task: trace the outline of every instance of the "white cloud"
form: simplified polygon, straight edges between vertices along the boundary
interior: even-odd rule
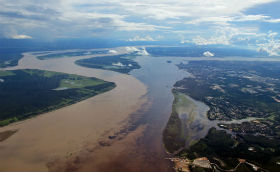
[[[129,22],[125,20],[126,16],[124,15],[109,13],[86,12],[79,12],[75,11],[73,12],[68,14],[62,17],[61,19],[65,20],[63,21],[73,22],[81,26],[83,25],[89,28],[94,28],[111,30],[128,31],[144,31],[142,30],[148,31],[152,31],[160,29],[166,29],[169,27],[158,26],[141,22],[135,23],[137,22]]]
[[[33,37],[26,35],[13,35],[9,38],[16,39],[30,39]]]
[[[138,1],[134,0],[118,0],[114,2],[116,2],[124,9],[132,13],[154,19],[159,20],[173,19],[177,19],[189,17],[195,18],[208,17],[214,17],[227,16],[239,14],[246,9],[250,7],[264,3],[272,2],[275,0],[246,0],[248,1],[240,0],[188,0],[188,1],[156,0],[153,1],[147,0]]]
[[[235,17],[234,21],[254,21],[258,20],[263,21],[271,17],[263,15],[242,15],[240,16]]]
[[[277,37],[278,33],[274,32],[271,32],[271,31],[267,33],[267,36],[263,43],[257,44],[258,48],[258,51],[261,52],[265,52],[270,56],[280,56],[280,39],[278,38]]]
[[[39,1],[40,5],[36,2],[32,0],[21,1],[17,0],[12,1],[6,0],[2,0],[0,8],[0,25],[9,27],[12,26],[18,30],[27,30],[28,35],[32,35],[36,34],[40,36],[67,37],[74,37],[94,35],[97,36],[102,36],[101,33],[111,33],[121,31],[152,31],[169,29],[169,27],[147,23],[143,20],[136,22],[132,20],[128,21],[127,19],[131,14],[123,14],[122,11],[127,11],[126,9],[118,10],[121,6],[120,3],[112,1],[104,2],[98,0],[93,2],[88,0],[75,1],[69,0],[62,0],[59,2],[52,0]],[[110,12],[106,11],[110,8]],[[47,34],[40,34],[44,32]],[[70,29],[64,29],[66,28],[72,28]],[[106,6],[106,8],[102,7]]]
[[[109,50],[109,54],[117,54],[118,52],[119,51],[113,50]]]
[[[116,63],[112,63],[113,67],[114,66],[124,67],[125,65],[120,62]]]
[[[280,21],[280,19],[274,19],[269,16],[258,14],[260,15],[245,15],[241,13],[239,14],[234,15],[236,16],[212,16],[200,17],[195,19],[189,20],[184,23],[188,24],[192,24],[197,25],[203,23],[210,23],[214,24],[230,26],[230,22],[239,22],[256,21],[272,23],[279,23]]]
[[[280,23],[280,19],[270,19],[266,20],[266,22],[273,23]]]
[[[15,28],[9,27],[7,28],[5,28],[4,33],[3,32],[5,38],[14,39],[31,39],[32,37],[28,35],[22,34],[18,34],[17,30],[13,29]]]
[[[143,56],[148,55],[150,54],[146,51],[145,47],[140,48],[132,47],[125,47],[127,53],[130,53],[137,52],[137,55],[145,55]]]
[[[141,50],[140,48],[140,51],[136,53],[139,55],[148,56],[149,54],[146,50],[144,46]]]
[[[187,21],[187,22],[184,23],[189,24],[194,24],[196,25],[207,22],[210,23],[210,22],[213,23],[221,25],[229,25],[228,21],[229,22],[234,20],[233,19],[232,17],[224,16],[216,16],[212,17],[203,17]]]
[[[182,44],[189,43],[193,42],[191,41],[182,39],[180,42]]]
[[[128,53],[137,52],[140,50],[135,47],[125,47],[125,49]]]
[[[203,53],[204,56],[209,57],[213,57],[214,55],[214,53],[209,52],[211,51],[207,51]]]
[[[258,21],[272,23],[280,23],[280,19],[275,19],[270,16],[260,15],[240,15],[242,16],[235,17],[233,21]]]
[[[147,35],[143,37],[137,36],[136,36],[127,40],[128,41],[157,41],[151,37],[152,36]]]
[[[153,24],[140,23],[132,22],[128,22],[124,20],[114,20],[112,26],[113,28],[114,26],[117,30],[122,31],[154,31],[162,29],[169,29],[169,27],[153,25]],[[109,27],[110,29],[110,26]]]
[[[273,38],[277,36],[279,34],[276,32],[269,31],[267,35],[268,38]]]
[[[215,26],[213,29],[214,34],[213,34],[210,36],[205,37],[199,36],[194,37],[191,41],[197,45],[207,45],[218,44],[229,45],[233,43],[234,43],[234,39],[239,40],[248,40],[252,37],[256,37],[260,35],[256,34],[258,33],[258,28],[254,27],[240,27],[222,26]]]
[[[58,1],[54,0],[23,0],[1,0],[0,13],[0,26],[13,26],[21,33],[34,37],[34,33],[40,36],[44,35],[56,37],[89,37],[89,35],[100,36],[114,36],[118,35],[123,36],[132,35],[125,32],[135,32],[134,35],[145,32],[145,34],[153,35],[154,32],[161,31],[163,33],[175,33],[174,31],[189,29],[189,24],[193,24],[198,25],[206,23],[213,26],[220,26],[233,27],[232,22],[254,21],[258,21],[274,23],[279,23],[280,19],[274,18],[271,16],[265,16],[261,14],[255,15],[247,15],[243,14],[246,9],[266,3],[272,2],[277,0],[181,0],[156,0],[152,1],[148,0],[93,0],[62,0]],[[196,36],[201,36],[195,39],[199,44],[229,43],[228,36],[218,36],[217,40],[211,38],[207,38],[197,32]],[[158,40],[154,37],[149,38],[140,36],[128,39],[130,40]],[[209,33],[208,26],[199,28],[206,33],[214,34],[213,30]],[[119,31],[123,34],[114,34]]]
[[[204,38],[200,36],[196,36],[196,37],[192,39],[192,42],[196,44],[197,45],[205,45],[218,44],[229,45],[230,43],[229,37],[228,37],[225,35],[220,35],[222,36],[215,37],[211,37],[208,39]]]

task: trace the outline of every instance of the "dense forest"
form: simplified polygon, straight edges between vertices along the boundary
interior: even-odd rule
[[[115,87],[115,84],[111,82],[107,82],[96,78],[91,78],[54,72],[38,70],[17,70],[13,71],[0,71],[0,112],[1,110],[0,119],[0,127],[16,121],[25,119],[33,116],[39,114],[72,104],[85,99],[107,91]]]

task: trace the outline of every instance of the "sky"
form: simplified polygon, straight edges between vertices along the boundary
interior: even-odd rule
[[[177,41],[182,44],[209,45],[231,45],[252,48],[262,52],[265,52],[272,56],[280,55],[280,0],[152,0],[58,0],[0,0],[0,37],[11,39],[36,39],[45,40],[67,38],[100,38],[113,39],[137,42],[138,41],[164,41],[168,40]]]

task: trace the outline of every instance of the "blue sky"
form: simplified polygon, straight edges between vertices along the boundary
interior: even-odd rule
[[[270,55],[280,55],[280,37],[278,32],[280,31],[280,0],[152,0],[73,0],[0,0],[0,35],[2,38],[17,39],[39,39],[44,40],[64,38],[109,38],[130,41],[154,41],[171,40],[180,42],[183,44],[210,45],[214,44],[244,46],[266,52]]]

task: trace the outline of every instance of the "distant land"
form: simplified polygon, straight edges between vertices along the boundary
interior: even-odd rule
[[[0,105],[1,103],[0,110],[1,111],[0,118],[0,126],[4,126],[17,121],[26,119],[42,113],[50,111],[73,104],[77,102],[94,96],[112,89],[116,86],[111,82],[107,82],[96,78],[92,78],[69,74],[54,72],[39,70],[34,70],[26,69],[24,70],[20,70],[6,71],[0,70]]]
[[[43,55],[38,57],[39,59],[56,58],[64,56],[86,55],[88,53],[87,49],[100,48],[108,48],[124,46],[139,46],[143,45],[147,46],[146,51],[150,54],[154,56],[169,56],[192,57],[199,57],[203,56],[203,53],[208,51],[212,53],[217,57],[234,56],[253,57],[262,56],[266,56],[268,55],[255,51],[236,47],[220,46],[221,47],[210,46],[182,45],[174,43],[174,47],[166,46],[170,44],[169,42],[138,42],[116,41],[101,39],[96,39],[92,40],[88,39],[62,39],[50,41],[26,40],[0,39],[0,68],[8,67],[17,65],[19,59],[23,58],[22,53],[26,52],[45,51],[63,50],[70,49],[81,49],[86,51],[79,51],[81,52],[71,53],[67,54],[61,53],[51,55]],[[154,45],[150,47],[146,45]],[[94,53],[91,54],[98,54],[98,52]]]
[[[37,55],[36,57],[41,60],[43,60],[55,58],[71,57],[78,56],[92,55],[99,54],[104,54],[108,53],[108,50],[81,50],[79,51],[68,52],[56,53],[49,53],[45,55]]]
[[[108,56],[100,57],[94,57],[92,58],[79,60],[75,62],[78,65],[84,66],[84,67],[101,69],[114,71],[122,73],[129,73],[131,70],[140,68],[140,65],[132,59],[136,57],[136,55],[132,54],[123,54],[121,55]]]
[[[16,66],[18,64],[18,60],[22,58],[23,57],[22,53],[23,51],[19,49],[14,48],[12,49],[1,49],[0,47],[0,68],[8,67],[12,66]]]
[[[204,46],[195,46],[192,45],[188,46],[163,46],[147,47],[146,49],[148,53],[154,56],[160,57],[163,56],[167,56],[188,57],[201,57],[205,56],[205,52],[211,53],[212,54],[216,57],[227,57],[231,56],[250,57],[255,57],[266,56],[266,54],[262,54],[253,50],[246,49],[234,47],[220,46],[222,47]]]

